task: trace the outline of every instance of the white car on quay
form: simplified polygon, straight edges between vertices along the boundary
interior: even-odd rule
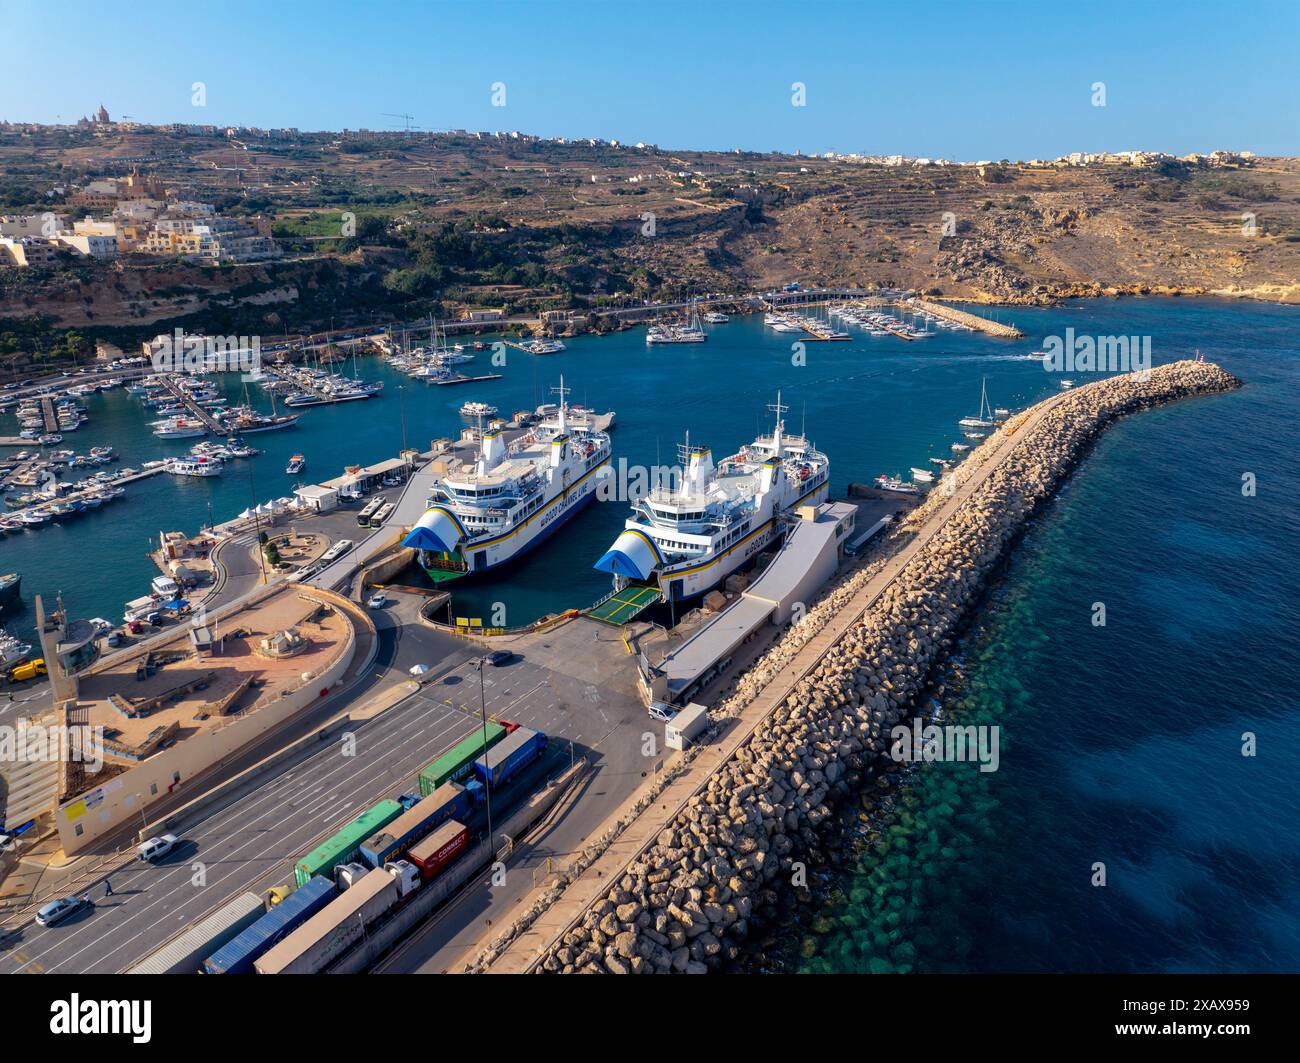
[[[160,836],[149,839],[137,847],[137,858],[145,862],[152,863],[161,859],[174,850],[179,843],[177,836],[169,832]]]

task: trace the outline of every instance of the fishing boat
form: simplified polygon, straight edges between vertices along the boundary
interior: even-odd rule
[[[426,509],[402,544],[418,551],[418,561],[433,581],[442,582],[495,569],[533,548],[595,497],[600,469],[610,461],[611,449],[609,434],[568,420],[567,388],[560,378],[558,416],[553,424],[541,423],[508,444],[501,429],[480,430],[473,460],[458,458],[433,482]]]
[[[899,477],[883,474],[875,479],[874,484],[881,490],[894,493],[907,494],[919,494],[919,489],[916,485],[903,480]]]
[[[702,321],[707,324],[722,324],[729,323],[730,319],[729,315],[718,311],[710,311],[703,314]]]
[[[594,567],[613,575],[615,592],[634,585],[651,588],[670,601],[690,599],[710,590],[784,534],[782,517],[800,506],[820,504],[828,494],[829,460],[802,435],[786,434],[783,415],[788,409],[777,395],[777,402],[767,408],[774,414],[774,428],[715,465],[709,447],[690,444],[689,438],[677,449],[682,470],[679,484],[652,487],[646,496],[635,503],[623,530]]]
[[[286,466],[285,471],[287,475],[297,475],[305,469],[306,465],[306,461],[304,456],[300,454],[296,454],[291,456]]]

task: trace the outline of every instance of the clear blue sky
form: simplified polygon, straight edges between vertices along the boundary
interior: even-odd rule
[[[870,152],[965,159],[1050,157],[1073,150],[1161,149],[1182,153],[1232,147],[1270,154],[1300,154],[1300,2],[1287,0],[1235,3],[1078,2],[872,2],[572,0],[349,3],[338,0],[248,0],[110,3],[69,0],[0,0],[0,119],[72,121],[104,102],[114,117],[304,129],[401,128],[386,112],[410,112],[421,129],[514,129],[549,136],[599,136],[684,148]],[[206,83],[207,107],[191,106],[191,84]],[[807,106],[791,107],[791,84],[805,83]],[[492,83],[506,84],[506,107],[491,106]],[[1106,83],[1106,107],[1091,106],[1092,84]]]

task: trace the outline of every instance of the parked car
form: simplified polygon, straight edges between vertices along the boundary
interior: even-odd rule
[[[68,896],[48,903],[38,910],[35,917],[35,922],[42,927],[50,927],[56,925],[82,909],[91,905],[91,901],[79,896]]]
[[[137,847],[137,857],[142,861],[152,863],[162,858],[172,851],[179,843],[179,839],[173,833],[166,833],[160,836],[148,839]]]
[[[661,702],[652,702],[647,712],[655,719],[665,722],[671,722],[677,714],[677,710]]]

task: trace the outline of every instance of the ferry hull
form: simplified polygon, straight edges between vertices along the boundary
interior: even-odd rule
[[[641,580],[615,575],[615,585],[620,588],[637,582],[658,588],[667,601],[677,602],[698,597],[722,584],[728,576],[746,565],[780,538],[782,529],[776,520],[770,520],[718,556],[707,561],[668,569],[658,568],[646,578]],[[825,501],[829,494],[829,483],[824,483],[796,501],[793,506],[817,505]]]
[[[436,584],[466,578],[495,570],[517,559],[541,543],[595,498],[599,469],[608,463],[608,458],[588,471],[580,482],[542,508],[521,527],[487,542],[461,541],[455,551],[466,566],[461,572],[422,563],[423,570]]]

